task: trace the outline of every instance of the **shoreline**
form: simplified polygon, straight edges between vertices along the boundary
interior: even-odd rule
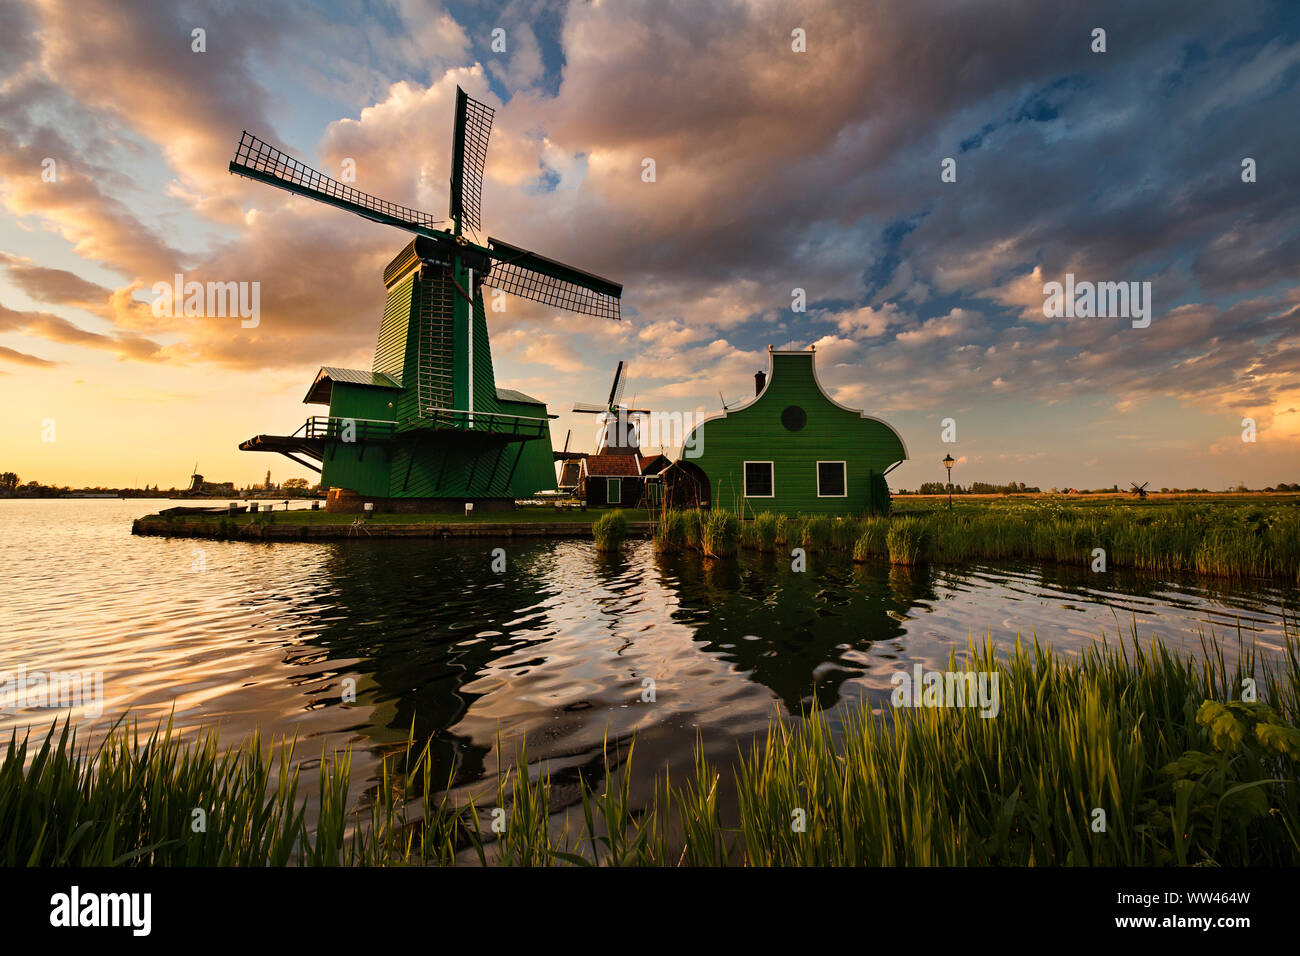
[[[365,520],[359,525],[340,523],[290,523],[236,522],[198,518],[168,519],[157,514],[134,519],[131,534],[138,536],[183,537],[228,540],[278,540],[285,541],[381,538],[516,537],[593,538],[593,523],[568,521],[489,522],[478,521],[402,523]],[[628,522],[628,536],[649,538],[651,531],[650,522]]]

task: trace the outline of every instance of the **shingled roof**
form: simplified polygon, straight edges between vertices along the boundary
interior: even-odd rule
[[[647,474],[656,474],[668,464],[668,460],[660,454],[650,455],[615,455],[604,454],[587,456],[584,460],[587,475],[598,477],[637,477]]]

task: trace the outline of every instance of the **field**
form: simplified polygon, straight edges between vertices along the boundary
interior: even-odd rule
[[[1046,492],[1015,494],[954,494],[952,498],[955,508],[965,504],[991,506],[1044,501],[1052,501],[1081,506],[1118,505],[1146,508],[1175,505],[1180,503],[1242,505],[1275,504],[1300,504],[1300,492],[1213,492],[1195,493],[1173,492],[1169,493],[1149,492],[1145,499],[1124,492],[1059,494]],[[893,498],[894,510],[929,510],[947,507],[948,498],[947,494],[896,494]]]

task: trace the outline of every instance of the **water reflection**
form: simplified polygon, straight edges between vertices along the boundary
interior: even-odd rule
[[[883,700],[891,673],[915,662],[938,667],[971,636],[989,635],[1003,646],[1031,632],[1069,654],[1130,626],[1198,654],[1200,631],[1256,639],[1265,652],[1281,647],[1281,607],[1295,604],[1294,589],[1221,587],[1054,566],[908,570],[813,553],[805,573],[793,572],[785,556],[746,554],[736,561],[707,562],[694,555],[655,556],[647,542],[632,542],[622,555],[599,556],[589,542],[468,540],[255,544],[131,538],[126,531],[139,502],[5,502],[10,554],[28,555],[0,580],[0,605],[10,612],[0,669],[73,667],[102,671],[111,701],[105,717],[128,711],[150,722],[175,709],[180,728],[219,725],[230,743],[254,729],[305,737],[301,757],[349,744],[359,759],[354,778],[364,783],[378,754],[401,748],[410,732],[432,744],[438,770],[467,787],[487,787],[500,759],[510,761],[519,742],[553,773],[562,792],[581,768],[597,765],[604,741],[636,741],[639,769],[684,771],[697,735],[714,759],[726,760],[777,712],[798,713],[814,700],[827,710],[860,699]],[[49,712],[0,713],[0,730],[49,724]],[[506,571],[491,572],[491,549],[506,548]],[[196,547],[205,555],[203,573],[194,573]],[[355,681],[356,703],[345,700],[346,681]],[[86,727],[92,740],[106,723]]]

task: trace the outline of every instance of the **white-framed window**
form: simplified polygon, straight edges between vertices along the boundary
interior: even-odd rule
[[[817,489],[818,497],[847,497],[847,485],[846,462],[842,461],[818,461],[816,465],[817,471]]]
[[[607,478],[607,504],[621,504],[621,488],[622,480],[619,478]]]
[[[744,471],[744,496],[748,498],[774,498],[774,472],[773,461],[745,461],[743,465]]]

